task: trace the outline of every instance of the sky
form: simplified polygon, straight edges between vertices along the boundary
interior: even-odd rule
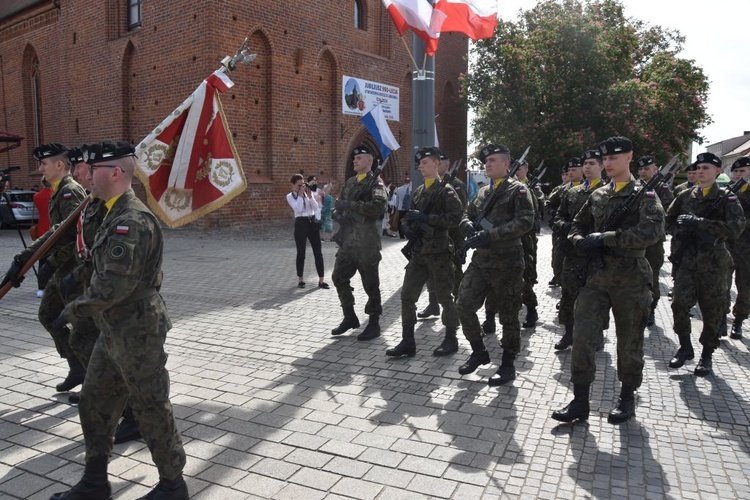
[[[706,107],[714,122],[700,131],[706,142],[694,146],[694,155],[702,151],[706,146],[730,138],[742,135],[744,131],[750,131],[750,55],[747,50],[750,45],[750,0],[714,0],[710,1],[688,0],[622,0],[626,16],[638,19],[648,23],[679,31],[686,39],[679,57],[694,60],[707,76],[710,82],[709,99]],[[499,0],[499,18],[509,21],[517,21],[518,11],[532,8],[537,2],[533,0]]]

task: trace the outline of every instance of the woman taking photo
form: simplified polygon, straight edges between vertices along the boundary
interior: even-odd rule
[[[320,236],[320,225],[315,213],[319,213],[319,206],[308,184],[304,182],[302,174],[295,174],[291,177],[292,191],[285,197],[294,213],[295,219],[294,237],[297,249],[296,266],[298,278],[298,288],[305,288],[304,273],[304,266],[306,250],[306,241],[309,240],[314,256],[315,264],[319,279],[318,288],[328,289],[329,285],[324,280],[324,268]]]

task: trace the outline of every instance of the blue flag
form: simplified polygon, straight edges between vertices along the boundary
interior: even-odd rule
[[[381,156],[384,161],[390,155],[393,150],[397,150],[400,146],[388,126],[386,118],[380,105],[376,105],[367,113],[360,118],[362,122],[377,144]]]
[[[478,192],[479,188],[471,172],[467,169],[467,185],[469,200],[473,200],[476,196]]]

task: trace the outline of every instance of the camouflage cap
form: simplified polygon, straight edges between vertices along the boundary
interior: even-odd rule
[[[705,152],[707,153],[702,153],[697,156],[696,161],[696,165],[705,163],[713,165],[720,168],[722,167],[722,162],[720,158],[714,154],[709,152]]]
[[[65,153],[70,149],[63,144],[59,143],[49,143],[47,144],[43,144],[34,148],[32,154],[34,158],[40,161],[46,158],[57,156]]]

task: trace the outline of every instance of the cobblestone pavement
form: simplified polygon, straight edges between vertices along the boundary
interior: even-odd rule
[[[465,378],[456,373],[470,351],[465,339],[458,354],[436,359],[431,353],[441,340],[442,327],[436,319],[421,321],[417,329],[418,354],[410,359],[388,359],[383,353],[400,339],[399,294],[405,264],[398,239],[385,238],[381,275],[384,310],[382,338],[358,343],[356,333],[334,338],[328,333],[342,318],[335,290],[317,289],[310,250],[306,267],[308,288],[297,289],[291,225],[274,230],[253,230],[241,234],[167,230],[163,291],[174,325],[167,342],[174,406],[189,457],[185,473],[194,499],[297,498],[500,498],[750,498],[750,440],[748,433],[750,355],[744,342],[725,339],[714,357],[715,376],[697,380],[692,374],[695,361],[676,371],[666,366],[676,347],[667,292],[672,283],[666,266],[661,275],[662,298],[657,311],[657,326],[646,331],[646,366],[635,419],[619,427],[608,424],[605,418],[618,394],[613,320],[604,351],[597,355],[598,370],[592,393],[592,415],[589,423],[559,425],[548,416],[572,398],[569,376],[570,351],[556,353],[551,347],[562,332],[555,318],[559,289],[549,289],[550,234],[541,235],[538,293],[541,319],[536,328],[523,330],[523,348],[517,362],[518,378],[508,386],[489,388],[485,382],[498,365],[485,366]],[[67,369],[37,321],[35,288],[32,277],[0,302],[0,497],[42,499],[75,483],[82,473],[83,441],[76,408],[53,389]],[[143,441],[117,445],[109,466],[116,498],[132,499],[143,495],[159,479]],[[20,244],[15,231],[0,231],[0,264],[4,270]],[[355,278],[356,310],[364,321],[364,297],[360,282]],[[326,274],[330,277],[336,245],[325,241]],[[488,347],[495,363],[502,355],[497,340],[490,337]],[[693,331],[696,344],[701,321],[697,310]]]

